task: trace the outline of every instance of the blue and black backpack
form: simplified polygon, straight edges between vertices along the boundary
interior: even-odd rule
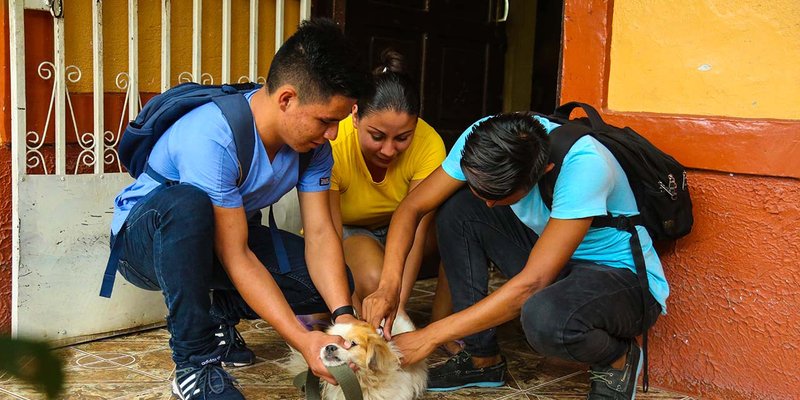
[[[129,123],[120,140],[118,151],[120,160],[132,177],[137,178],[147,170],[147,160],[152,149],[160,137],[180,118],[193,109],[212,101],[219,107],[231,128],[236,148],[240,174],[236,185],[241,185],[247,177],[252,160],[254,145],[253,117],[244,94],[261,87],[253,83],[230,85],[203,85],[192,82],[187,82],[174,87],[154,97],[147,102],[135,120]]]
[[[220,109],[231,129],[236,149],[239,171],[238,186],[242,185],[248,176],[253,157],[255,142],[254,121],[250,106],[243,95],[262,86],[252,83],[213,85],[204,85],[192,82],[187,82],[171,88],[148,101],[135,120],[128,124],[119,142],[118,152],[120,161],[132,177],[137,178],[145,172],[163,185],[167,180],[148,166],[148,159],[151,151],[163,134],[179,119],[193,109],[213,101]],[[112,245],[111,253],[104,275],[100,293],[101,297],[110,297],[116,273],[119,251],[117,244],[120,240],[118,236]],[[312,152],[300,153],[298,177],[302,175],[309,165],[312,157]],[[269,224],[274,225],[272,217]],[[124,232],[124,225],[120,232]]]

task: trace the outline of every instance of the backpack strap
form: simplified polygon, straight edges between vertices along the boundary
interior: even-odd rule
[[[632,216],[630,217],[622,215],[617,217],[612,217],[610,213],[605,216],[595,217],[592,223],[592,227],[612,227],[630,234],[629,242],[632,254],[637,277],[642,290],[641,292],[643,312],[642,317],[642,351],[643,369],[642,378],[643,391],[647,392],[649,388],[648,359],[648,328],[646,319],[648,302],[649,284],[643,252],[636,225],[642,225],[642,220],[641,215]]]
[[[566,123],[553,131],[549,136],[550,142],[550,162],[555,164],[554,168],[539,180],[540,194],[547,207],[552,210],[553,195],[555,183],[566,155],[577,140],[586,135],[590,135],[595,129],[595,125],[599,120],[598,128],[602,129],[605,124],[594,109],[590,106],[574,102],[565,104],[556,110],[555,118],[568,118],[571,111],[576,107],[580,106],[586,111],[592,127],[577,123]],[[609,227],[628,232],[630,236],[629,242],[632,253],[638,280],[642,289],[642,305],[643,309],[642,326],[643,391],[647,392],[649,385],[648,362],[648,328],[645,316],[647,311],[649,288],[649,284],[643,252],[636,225],[643,225],[642,215],[628,216],[623,215],[615,217],[608,213],[606,215],[594,217],[591,226],[595,228]],[[563,114],[558,114],[560,109]]]
[[[269,208],[269,212],[268,216],[269,220],[269,229],[273,244],[274,249],[278,263],[279,269],[281,275],[285,274],[291,271],[291,266],[286,248],[274,217],[273,207],[272,204]]]
[[[236,89],[231,86],[234,91],[234,93],[213,98],[213,102],[220,108],[233,133],[233,138],[237,152],[237,156],[239,167],[239,178],[236,186],[240,186],[246,181],[250,168],[252,162],[255,145],[255,137],[253,116],[248,102],[243,95],[235,91]]]
[[[560,106],[554,111],[553,118],[562,121],[569,121],[570,113],[576,108],[580,108],[587,114],[590,125],[593,131],[604,131],[607,125],[595,108],[585,103],[577,102],[569,102]]]
[[[274,217],[273,207],[269,206],[269,229],[273,241],[273,245],[279,265],[280,274],[285,274],[291,271],[291,266],[286,248]],[[309,151],[304,153],[299,153],[299,162],[298,181],[310,164],[313,155],[313,151]],[[260,212],[258,217],[260,221]]]
[[[126,223],[124,223],[117,235],[110,233],[110,255],[104,273],[99,294],[100,297],[110,298],[115,280],[122,243],[122,237],[126,228]]]
[[[554,164],[554,168],[540,179],[538,184],[542,198],[549,209],[552,209],[552,205],[555,183],[561,169],[564,158],[576,141],[582,137],[592,132],[592,128],[585,125],[570,123],[562,125],[551,132],[549,136],[550,148],[549,161]]]

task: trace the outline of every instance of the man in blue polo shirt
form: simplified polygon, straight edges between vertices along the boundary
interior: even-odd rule
[[[352,320],[351,294],[340,241],[331,221],[328,196],[329,178],[333,162],[329,140],[336,138],[339,121],[346,117],[365,86],[365,74],[358,64],[355,52],[336,25],[330,20],[305,21],[274,55],[265,87],[246,94],[254,120],[255,147],[247,180],[237,185],[240,172],[233,134],[224,116],[214,102],[198,107],[182,117],[167,130],[150,152],[148,170],[116,197],[112,234],[121,241],[118,270],[127,281],[141,288],[163,292],[168,310],[167,323],[176,371],[171,390],[181,399],[243,399],[221,364],[237,366],[251,364],[255,359],[234,327],[240,318],[264,318],[289,344],[301,352],[316,375],[335,383],[319,359],[320,349],[332,342],[349,348],[342,338],[306,330],[294,315],[333,311],[338,323]],[[273,204],[293,188],[297,187],[305,238],[261,225],[260,210]],[[300,177],[300,154],[311,151],[311,160]],[[285,253],[289,262],[281,264],[277,253]]]
[[[462,134],[441,166],[408,195],[394,214],[387,243],[384,270],[378,290],[364,301],[365,318],[374,324],[396,312],[396,298],[404,264],[419,218],[437,209],[437,227],[441,255],[453,298],[454,314],[415,332],[397,336],[394,340],[404,355],[404,362],[413,363],[428,355],[441,344],[464,336],[465,350],[429,372],[429,390],[444,391],[468,387],[491,387],[504,385],[507,368],[495,338],[495,327],[519,315],[529,344],[541,354],[589,364],[592,383],[589,399],[633,399],[642,361],[641,349],[634,338],[642,333],[643,315],[649,328],[665,310],[669,290],[661,265],[645,227],[637,226],[645,261],[650,291],[647,304],[642,304],[642,289],[638,281],[627,232],[611,228],[591,228],[593,217],[610,214],[631,216],[639,213],[626,175],[612,154],[590,135],[577,140],[565,157],[555,186],[551,211],[542,199],[537,183],[550,169],[548,133],[558,126],[539,116],[517,113],[487,117],[475,123]],[[490,259],[510,281],[488,296],[488,266]]]

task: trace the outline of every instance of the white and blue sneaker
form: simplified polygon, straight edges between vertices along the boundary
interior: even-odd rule
[[[220,348],[226,349],[222,355],[221,364],[226,367],[240,367],[253,364],[255,360],[255,354],[247,347],[243,338],[233,325],[222,325],[216,330],[214,334]]]
[[[235,386],[236,381],[220,365],[224,349],[220,348],[210,355],[202,356],[191,356],[188,363],[178,366],[172,384],[172,391],[179,398],[183,400],[244,400],[243,395]]]

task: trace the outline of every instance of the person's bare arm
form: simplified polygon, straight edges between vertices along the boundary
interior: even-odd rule
[[[300,324],[271,275],[248,246],[248,228],[244,208],[224,208],[214,206],[215,228],[215,250],[231,281],[247,303],[257,314],[265,320],[293,347],[301,352],[315,375],[333,383],[335,379],[330,375],[319,357],[320,349],[326,345],[332,343],[349,347],[341,337],[327,335],[321,332],[308,332]]]
[[[523,304],[535,293],[553,282],[585,236],[591,224],[592,218],[566,220],[551,218],[533,248],[523,270],[490,295],[473,306],[435,322],[420,330],[400,335],[394,338],[398,347],[403,354],[403,362],[411,364],[423,359],[443,343],[497,326],[518,316]]]
[[[306,261],[311,278],[328,307],[332,311],[344,305],[351,305],[351,297],[346,272],[341,240],[340,236],[336,232],[331,214],[328,190],[318,192],[298,192],[305,239],[305,249]]]
[[[329,193],[331,216],[334,226],[334,228],[341,239],[343,235],[343,226],[341,212],[341,195],[339,190],[335,190],[331,189]]]
[[[420,221],[415,234],[413,243],[405,262],[399,302],[398,308],[403,308],[410,297],[410,293],[414,282],[420,270],[424,256],[425,245],[430,224],[432,224],[435,214],[435,210],[425,215]],[[410,181],[409,189],[409,193],[419,186],[422,180]]]
[[[427,214],[436,209],[446,200],[459,189],[466,184],[449,176],[440,166],[426,178],[400,203],[391,220],[388,234],[383,268],[379,285],[377,290],[365,298],[363,306],[365,320],[377,328],[385,318],[384,331],[388,338],[398,306],[404,268],[408,256],[414,242],[414,238],[421,219]]]

